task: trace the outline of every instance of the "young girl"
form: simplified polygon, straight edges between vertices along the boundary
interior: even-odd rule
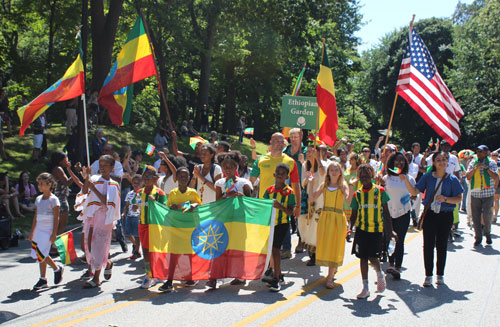
[[[42,173],[37,178],[38,187],[42,194],[37,197],[35,201],[35,214],[33,220],[32,228],[29,239],[32,243],[32,247],[31,256],[39,261],[40,274],[40,278],[33,288],[35,290],[39,290],[47,287],[46,270],[48,264],[54,271],[54,284],[58,284],[62,281],[63,267],[57,266],[49,254],[52,243],[56,241],[59,218],[59,210],[60,206],[58,198],[51,192],[55,182],[52,176],[48,173]]]
[[[368,280],[368,261],[370,261],[377,274],[377,288],[378,292],[384,292],[386,285],[385,278],[380,266],[379,258],[382,247],[382,233],[385,232],[388,241],[393,236],[397,241],[397,236],[392,229],[392,225],[387,205],[390,198],[382,187],[375,185],[372,180],[375,175],[374,169],[368,164],[363,164],[358,169],[358,178],[362,185],[362,189],[357,190],[353,196],[351,204],[352,212],[350,220],[350,231],[356,224],[356,230],[354,240],[352,253],[356,255],[360,260],[360,267],[363,284],[363,288],[360,294],[356,295],[358,299],[364,299],[370,296]]]
[[[80,216],[84,223],[86,262],[87,260],[89,270],[93,273],[93,278],[85,283],[84,288],[94,288],[100,286],[100,272],[105,266],[104,277],[107,281],[111,278],[113,263],[109,258],[109,253],[112,231],[117,220],[120,219],[120,189],[119,184],[111,179],[111,174],[114,168],[115,162],[114,158],[110,155],[102,155],[99,160],[99,171],[102,175],[96,175],[90,176],[91,172],[91,167],[85,167],[84,174],[85,182],[82,189],[83,196],[77,197],[75,209],[80,209],[82,212]]]
[[[134,260],[141,257],[140,248],[140,242],[138,228],[140,212],[139,208],[134,209],[132,203],[136,199],[137,193],[141,187],[142,183],[142,175],[135,175],[132,179],[133,190],[129,191],[125,199],[125,204],[122,215],[124,232],[124,235],[132,242],[133,246],[132,254],[130,257],[130,259]]]
[[[390,267],[385,271],[391,275],[396,279],[400,279],[401,269],[404,253],[404,242],[410,221],[410,213],[411,209],[410,194],[405,184],[398,175],[403,174],[408,174],[409,166],[408,162],[403,154],[399,152],[394,152],[389,158],[387,162],[387,174],[383,178],[383,182],[390,199],[388,203],[388,208],[391,216],[393,227],[398,236],[398,240],[396,244],[394,253],[389,258]],[[414,186],[415,184],[413,177],[407,176],[409,183]],[[400,173],[396,172],[399,168]]]
[[[164,152],[160,151],[158,154],[161,160],[160,167],[158,173],[163,173],[165,174],[158,179],[158,185],[164,192],[167,197],[171,190],[177,187],[176,167]],[[172,159],[174,158],[172,155]]]
[[[57,151],[52,153],[50,162],[48,165],[48,170],[53,176],[56,182],[55,186],[54,193],[58,198],[60,203],[60,220],[58,234],[62,233],[66,227],[68,221],[69,211],[69,205],[67,199],[69,195],[69,187],[73,182],[72,178],[66,175],[63,168],[66,167],[68,161],[67,157],[65,153],[61,151]]]
[[[320,216],[317,231],[316,264],[323,266],[328,266],[328,275],[326,281],[326,287],[331,289],[334,288],[334,277],[338,267],[342,265],[344,256],[345,244],[345,239],[347,227],[346,217],[343,208],[344,201],[350,202],[350,194],[348,184],[345,182],[341,164],[337,162],[331,162],[328,166],[324,182],[314,193],[312,200],[313,202],[323,193],[323,209]]]
[[[223,172],[226,177],[220,179],[215,183],[216,189],[216,201],[227,198],[233,198],[237,196],[251,196],[252,190],[250,181],[244,178],[235,176],[238,166],[239,155],[235,152],[231,152],[226,154],[225,155],[221,162]],[[230,284],[233,285],[245,285],[245,280],[235,278]],[[207,282],[207,287],[214,289],[216,288],[216,280],[211,280]]]
[[[190,210],[194,209],[199,205],[201,205],[201,200],[198,194],[195,189],[188,187],[190,177],[189,170],[184,167],[180,167],[177,171],[177,178],[179,186],[171,191],[168,198],[167,204],[170,208],[174,210],[183,210],[182,205],[183,204],[189,201],[190,205]],[[164,292],[169,292],[173,291],[173,286],[172,282],[174,274],[174,270],[177,263],[174,259],[169,262],[169,278],[159,289],[159,291]],[[189,281],[185,284],[188,286],[195,286],[197,282]]]
[[[133,211],[140,209],[139,232],[140,242],[142,245],[146,275],[140,287],[146,289],[151,287],[156,283],[156,279],[152,278],[149,262],[149,243],[148,238],[149,214],[148,205],[150,200],[165,204],[167,199],[165,193],[159,188],[156,185],[158,177],[156,170],[153,166],[146,165],[142,176],[142,180],[144,187],[138,190],[135,197],[131,202]]]
[[[221,168],[215,161],[216,150],[212,145],[204,144],[201,148],[201,156],[202,164],[194,167],[193,173],[193,177],[190,184],[190,188],[196,188],[200,195],[200,198],[203,204],[214,202],[216,200],[215,187],[215,182],[222,177],[222,172]]]
[[[30,177],[28,172],[24,171],[19,175],[18,183],[15,187],[16,192],[18,192],[18,197],[19,207],[25,211],[34,212],[35,206],[33,202],[35,198],[37,193],[34,185],[29,182]]]

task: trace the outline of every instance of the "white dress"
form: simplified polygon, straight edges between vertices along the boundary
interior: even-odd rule
[[[320,196],[313,202],[310,202],[310,206],[308,205],[309,214],[301,214],[298,220],[298,227],[302,241],[305,243],[308,248],[312,250],[316,247],[317,235],[317,228],[320,216],[323,206],[323,191]],[[313,175],[312,180],[308,181],[307,188],[308,197],[311,198],[313,194],[317,189],[324,181],[324,175],[320,175],[320,168]],[[306,171],[305,169],[306,165],[301,166],[303,169],[302,174],[303,178],[306,178]]]
[[[198,178],[197,183],[197,190],[200,195],[201,200],[203,205],[204,204],[214,202],[216,201],[216,192],[209,187],[203,183],[202,179]],[[213,174],[214,178],[219,175],[222,174],[222,170],[220,166],[216,164],[214,164],[215,166]],[[203,176],[208,182],[215,183],[210,175],[210,171],[208,171],[207,175]],[[200,172],[203,168],[203,164],[199,165],[200,169]]]
[[[40,262],[44,260],[46,256],[49,256],[51,245],[50,236],[52,235],[54,224],[53,208],[61,206],[59,200],[53,193],[48,199],[43,199],[43,195],[39,195],[35,200],[36,210],[36,225],[33,234],[31,255],[33,259],[36,259]]]

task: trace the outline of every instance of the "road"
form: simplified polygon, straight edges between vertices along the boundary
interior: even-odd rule
[[[203,281],[192,289],[177,283],[175,292],[170,294],[157,293],[156,287],[148,291],[138,288],[144,273],[141,261],[130,262],[117,243],[112,244],[112,256],[115,263],[112,279],[97,289],[82,289],[83,283],[78,279],[85,269],[85,265],[75,264],[66,267],[63,283],[38,293],[30,290],[38,278],[38,266],[29,256],[29,242],[23,240],[19,247],[0,252],[1,281],[0,296],[0,323],[7,326],[257,326],[328,326],[353,325],[376,326],[387,325],[416,326],[500,326],[500,250],[500,238],[493,236],[493,245],[473,248],[473,232],[462,223],[463,237],[449,246],[444,286],[421,287],[424,277],[421,233],[411,229],[406,240],[404,267],[401,280],[396,281],[387,275],[387,290],[380,294],[376,293],[375,272],[370,268],[370,284],[371,296],[366,300],[357,300],[356,295],[361,289],[359,262],[350,252],[352,242],[347,245],[344,263],[336,277],[336,288],[329,290],[324,287],[326,267],[306,267],[307,255],[301,254],[283,262],[286,283],[280,293],[271,293],[262,281],[253,281],[242,287],[221,283],[217,290],[207,290]],[[493,225],[493,235],[500,235],[500,225]],[[49,269],[49,285],[52,285],[52,276]],[[463,214],[460,221],[465,222]]]

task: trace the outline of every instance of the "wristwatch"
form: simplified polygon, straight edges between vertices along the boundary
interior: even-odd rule
[[[446,204],[447,200],[447,197],[444,197],[444,201]]]

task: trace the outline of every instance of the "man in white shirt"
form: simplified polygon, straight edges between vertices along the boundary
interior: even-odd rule
[[[451,146],[447,141],[443,140],[442,139],[439,149],[444,152],[448,154],[448,165],[446,169],[446,173],[450,174],[454,174],[460,181],[460,170],[461,172],[460,164],[458,158],[454,155],[450,153],[452,147]],[[432,161],[433,155],[429,156],[426,160],[427,167],[432,166]]]

